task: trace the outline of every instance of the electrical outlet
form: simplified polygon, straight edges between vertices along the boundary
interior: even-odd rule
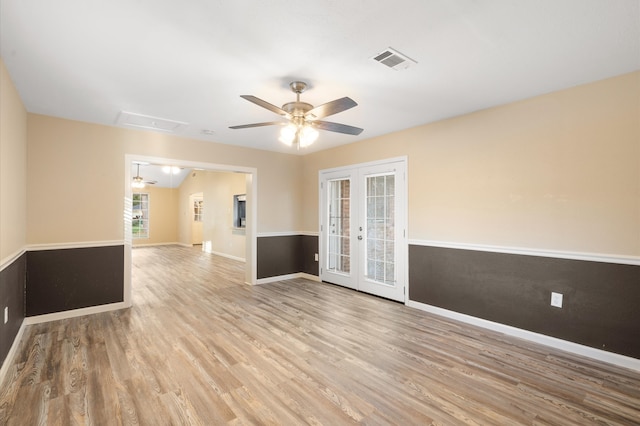
[[[318,253],[315,253],[315,258],[314,256],[316,262],[317,261],[319,260],[319,256]]]
[[[551,295],[551,305],[555,307],[562,308],[563,302],[563,294],[554,292],[552,292]]]
[[[4,323],[5,325],[8,321],[8,307],[5,307],[4,310]]]

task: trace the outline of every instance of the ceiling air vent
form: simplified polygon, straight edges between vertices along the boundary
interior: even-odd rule
[[[418,63],[417,62],[397,51],[391,48],[389,48],[379,53],[372,59],[391,68],[397,70],[402,70],[410,67]]]

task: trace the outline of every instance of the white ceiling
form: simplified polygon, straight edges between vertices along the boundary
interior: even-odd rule
[[[0,7],[0,53],[29,112],[116,126],[121,110],[188,123],[177,134],[203,140],[283,152],[293,151],[277,141],[278,126],[231,130],[231,125],[277,120],[279,116],[238,97],[249,93],[278,106],[295,99],[287,84],[294,80],[307,81],[310,87],[301,100],[317,105],[348,95],[360,105],[326,119],[366,129],[359,137],[322,131],[316,143],[300,153],[312,152],[640,69],[640,2],[636,0],[318,0],[227,0],[121,0],[99,1],[65,0],[2,0]],[[405,71],[394,71],[370,59],[389,46],[419,62]],[[214,135],[203,135],[202,129],[212,130]]]

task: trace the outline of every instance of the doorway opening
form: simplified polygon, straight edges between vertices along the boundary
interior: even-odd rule
[[[204,208],[204,192],[197,192],[191,194],[189,197],[189,203],[188,207],[192,208],[193,212],[190,216],[191,228],[191,235],[189,239],[192,245],[203,245],[204,238],[203,237]]]
[[[132,265],[131,263],[133,243],[133,219],[132,202],[134,193],[142,191],[131,187],[135,176],[146,178],[142,173],[144,166],[138,175],[132,165],[142,164],[165,165],[176,170],[186,170],[191,174],[202,176],[217,174],[240,177],[245,181],[242,190],[246,198],[246,213],[245,226],[242,230],[244,253],[240,253],[236,256],[228,256],[245,259],[245,284],[255,285],[257,278],[256,230],[257,218],[257,168],[211,163],[197,162],[172,158],[165,158],[131,154],[125,154],[124,238],[125,246],[124,273],[124,302],[125,306],[131,306]],[[212,238],[207,239],[207,230],[204,224],[202,237],[194,236],[194,225],[197,213],[201,215],[199,219],[207,219],[207,191],[192,191],[188,188],[183,188],[183,205],[179,206],[180,212],[188,212],[188,217],[183,219],[179,232],[179,244],[193,246],[195,237],[201,239],[200,244],[209,244],[210,252],[216,253],[212,248]],[[199,211],[195,208],[201,200]],[[148,203],[153,206],[153,197]],[[210,214],[216,209],[210,208]],[[202,199],[197,197],[202,192]],[[239,233],[234,231],[235,236]]]

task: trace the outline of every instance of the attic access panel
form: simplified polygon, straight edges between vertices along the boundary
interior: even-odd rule
[[[121,111],[117,120],[117,124],[121,125],[166,132],[175,133],[187,127],[189,123],[167,119],[129,112],[125,111]]]

